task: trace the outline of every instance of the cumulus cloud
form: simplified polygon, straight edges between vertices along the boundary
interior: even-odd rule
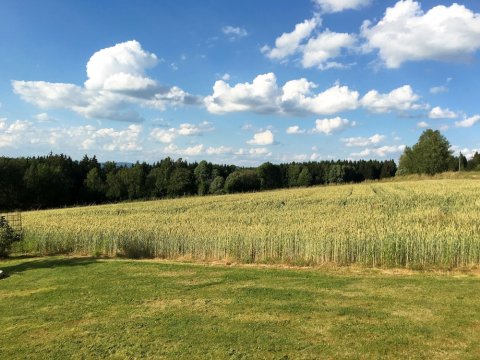
[[[473,126],[477,123],[480,122],[480,115],[473,115],[475,116],[468,117],[461,121],[456,121],[455,123],[455,127],[461,128],[459,127],[468,128]]]
[[[423,121],[417,123],[417,127],[422,129],[430,127],[429,126],[429,124],[427,122]]]
[[[400,0],[392,7],[387,8],[383,18],[377,24],[367,21],[362,25],[361,34],[367,41],[368,49],[376,49],[381,59],[387,68],[397,68],[407,61],[433,60],[444,61],[456,61],[468,59],[480,48],[480,15],[473,12],[464,6],[454,3],[449,7],[441,5],[436,6],[426,12],[423,11],[419,2],[411,0]]]
[[[265,130],[267,131],[259,132],[254,134],[253,139],[247,141],[247,144],[252,145],[258,145],[262,146],[266,145],[270,145],[274,143],[274,137],[273,133],[269,130]]]
[[[300,54],[300,62],[304,68],[309,68],[316,67],[322,70],[345,67],[344,64],[331,60],[342,55],[343,49],[350,48],[354,46],[356,42],[356,37],[347,33],[339,33],[333,32],[327,29],[323,32],[314,37],[311,36],[315,29],[321,25],[321,20],[318,15],[312,18],[305,20],[301,23],[297,24],[292,32],[285,33],[276,39],[273,49],[267,45],[263,46],[261,50],[267,57],[273,60],[286,61],[288,57],[298,54]]]
[[[213,124],[207,121],[197,124],[183,123],[177,128],[153,128],[150,135],[150,138],[156,141],[164,143],[171,143],[179,136],[191,136],[200,135],[214,130]]]
[[[234,151],[233,148],[224,146],[221,146],[217,147],[208,147],[206,150],[206,154],[211,155],[216,155],[233,154]]]
[[[374,145],[379,143],[385,140],[386,136],[378,134],[375,134],[370,137],[358,137],[342,138],[341,141],[348,147],[364,147]]]
[[[282,112],[288,114],[301,114],[306,112],[318,115],[328,115],[350,110],[355,110],[358,106],[359,92],[350,90],[347,86],[341,86],[337,84],[319,93],[315,94],[313,92],[317,85],[303,78],[296,80],[288,81],[283,87],[279,102],[282,108]]]
[[[42,81],[24,81],[16,80],[12,81],[13,91],[26,101],[45,109],[67,109],[87,118],[107,119],[134,122],[138,122],[143,120],[136,110],[137,106],[148,107],[163,110],[168,106],[176,106],[186,104],[198,104],[198,99],[177,87],[166,88],[145,75],[146,71],[157,64],[158,60],[156,55],[143,50],[140,43],[133,40],[100,50],[93,54],[87,64],[87,79],[83,86],[66,83],[53,83]]]
[[[446,109],[442,109],[442,108],[438,106],[433,108],[432,108],[428,116],[429,116],[430,119],[454,119],[458,117],[458,114],[451,110],[447,108]]]
[[[420,97],[416,94],[414,92],[410,85],[404,85],[404,86],[397,88],[386,94],[381,94],[375,90],[370,91],[361,99],[361,103],[364,107],[373,112],[382,113],[389,112],[394,110],[403,111],[421,109],[423,106],[417,103]]]
[[[12,123],[9,123],[7,118],[0,118],[0,148],[5,148],[12,147],[14,148],[19,146],[21,141],[26,139],[24,138],[34,130],[32,125],[29,121],[21,120],[17,120]]]
[[[363,158],[371,156],[384,157],[394,154],[398,154],[404,151],[405,147],[405,145],[399,145],[397,146],[385,146],[373,148],[367,148],[359,152],[351,153],[350,156],[355,157],[359,157]]]
[[[306,131],[303,129],[302,129],[297,125],[293,126],[291,126],[286,129],[286,133],[291,135],[300,134],[304,134]]]
[[[275,46],[272,48],[266,45],[262,47],[261,51],[269,58],[275,60],[282,60],[294,54],[298,51],[302,41],[309,37],[313,31],[321,22],[320,18],[314,17],[314,18],[305,20],[301,23],[295,25],[295,28],[292,32],[284,33],[275,40]]]
[[[344,129],[350,127],[354,127],[356,124],[356,122],[345,119],[338,117],[333,118],[319,119],[315,121],[315,128],[312,132],[322,133],[326,135],[330,135],[336,132],[342,131]]]
[[[82,149],[91,149],[100,148],[107,151],[141,151],[143,148],[139,140],[140,135],[143,129],[141,125],[133,124],[122,130],[118,130],[111,128],[103,128],[96,130],[91,127],[80,127],[72,131],[86,131],[87,139],[82,144]]]
[[[318,36],[314,38],[310,38],[302,50],[303,54],[301,64],[306,68],[316,67],[322,70],[325,70],[331,68],[341,68],[346,65],[334,61],[329,60],[338,57],[342,54],[342,49],[352,47],[356,42],[356,37],[347,33],[338,33],[327,30],[325,32],[318,34]]]
[[[247,30],[243,28],[239,27],[229,26],[225,26],[222,28],[222,32],[230,38],[230,40],[234,40],[238,38],[246,37],[248,34]]]
[[[15,145],[23,146],[27,144],[33,144],[37,147],[42,145],[46,145],[48,149],[57,148],[63,150],[72,146],[72,144],[83,151],[104,152],[122,152],[139,151],[143,150],[141,138],[143,127],[138,124],[134,124],[122,129],[106,128],[96,127],[92,125],[63,127],[51,127],[53,128],[35,127],[33,123],[16,121],[15,129],[17,136],[15,139]]]
[[[256,156],[263,156],[268,157],[272,155],[272,153],[268,151],[268,149],[263,147],[261,148],[253,148],[249,149],[248,154],[255,157]]]
[[[313,92],[317,85],[303,78],[286,82],[282,88],[278,86],[275,74],[268,73],[257,76],[252,83],[239,83],[232,87],[223,80],[217,80],[213,88],[213,94],[203,99],[207,108],[211,113],[221,114],[231,112],[251,111],[262,114],[305,115],[309,114],[328,115],[358,108],[358,101],[359,93],[351,90],[346,86],[336,85],[322,92],[315,94]]]
[[[201,155],[204,149],[204,145],[200,144],[184,148],[180,148],[174,144],[170,144],[164,148],[163,152],[167,154],[175,155],[180,156],[196,156]]]
[[[145,76],[145,71],[157,64],[158,60],[156,55],[143,50],[139,42],[135,41],[128,41],[126,42],[117,44],[111,47],[102,49],[92,55],[87,64],[87,74],[88,78],[84,85],[86,89],[122,91],[134,91],[143,90],[156,85],[155,81]]]
[[[207,121],[204,121],[197,125],[187,123],[181,124],[178,130],[179,135],[186,136],[200,135],[206,132],[210,132],[214,130],[213,124]]]
[[[313,0],[321,8],[322,12],[327,13],[334,13],[339,12],[350,9],[358,9],[365,6],[369,5],[371,2],[371,0]]]
[[[178,136],[177,129],[173,128],[166,129],[162,128],[153,128],[150,134],[150,138],[156,141],[164,143],[172,143],[176,138]]]

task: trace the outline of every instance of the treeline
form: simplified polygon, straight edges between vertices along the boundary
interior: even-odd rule
[[[244,168],[231,165],[217,165],[205,161],[189,163],[181,159],[175,160],[168,157],[154,164],[138,163],[131,165],[120,165],[113,162],[99,163],[96,158],[86,156],[80,161],[76,161],[67,156],[51,154],[43,157],[17,158],[0,157],[0,210],[48,208],[139,199],[168,198],[196,194],[200,195],[245,192],[333,183],[347,183],[386,178],[394,176],[397,169],[395,161],[329,161],[281,164],[277,165],[267,162],[256,168]]]

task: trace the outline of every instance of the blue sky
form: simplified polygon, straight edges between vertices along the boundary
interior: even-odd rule
[[[6,156],[28,156],[62,152],[79,160],[84,154],[95,155],[101,160],[153,162],[167,156],[243,165],[255,165],[266,161],[277,162],[335,159],[398,159],[404,147],[415,143],[424,128],[439,129],[450,141],[454,150],[470,155],[480,148],[480,113],[478,96],[480,35],[480,3],[476,1],[451,2],[447,1],[311,0],[239,1],[25,1],[5,0],[0,3],[0,45],[3,50],[0,59],[0,154]]]

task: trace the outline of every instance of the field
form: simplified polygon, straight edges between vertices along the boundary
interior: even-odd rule
[[[152,258],[231,262],[236,263],[269,263],[303,265],[334,264],[339,265],[360,264],[365,266],[419,269],[473,267],[480,265],[480,184],[477,179],[436,179],[420,181],[402,181],[307,188],[222,196],[197,197],[29,212],[23,215],[26,239],[14,249],[18,253],[45,255],[64,254],[99,256],[125,256],[135,258]]]
[[[0,281],[0,359],[132,359],[136,358],[165,359],[354,359],[400,358],[417,359],[477,359],[480,352],[480,301],[480,277],[475,272],[450,274],[405,270],[399,271],[344,267],[337,268],[289,269],[255,266],[228,266],[173,263],[168,261],[50,257],[7,260],[0,262],[0,267],[12,275]]]

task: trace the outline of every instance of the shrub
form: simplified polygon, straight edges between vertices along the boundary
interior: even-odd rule
[[[6,257],[10,250],[13,243],[21,240],[21,234],[13,229],[5,218],[6,217],[0,216],[0,257]]]

